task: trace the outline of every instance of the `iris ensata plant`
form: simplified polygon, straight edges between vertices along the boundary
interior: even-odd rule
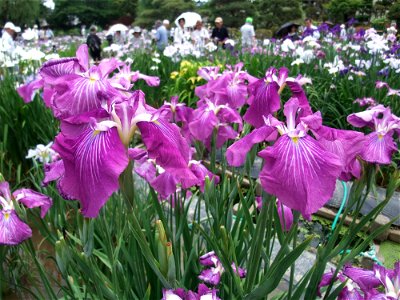
[[[60,194],[67,199],[79,200],[82,207],[82,214],[87,217],[96,217],[99,211],[109,198],[119,187],[119,178],[129,165],[131,151],[129,149],[135,133],[138,129],[144,144],[147,156],[176,180],[181,181],[184,187],[189,187],[201,182],[190,168],[190,147],[177,126],[168,122],[158,111],[145,103],[144,94],[140,91],[131,90],[135,81],[143,78],[150,86],[159,84],[159,78],[142,75],[138,72],[131,72],[129,67],[114,59],[104,60],[97,66],[89,66],[87,45],[81,45],[77,52],[77,57],[53,60],[45,63],[40,70],[44,91],[43,96],[45,102],[60,121],[61,132],[56,137],[53,148],[60,156],[60,160],[49,166],[47,180],[56,179]]]
[[[9,183],[3,180],[0,184],[0,204],[1,208],[0,213],[0,245],[16,245],[21,243],[32,236],[32,230],[27,224],[20,219],[16,211],[18,205],[22,204],[28,208],[32,208],[41,207],[40,217],[44,218],[47,212],[52,205],[52,200],[50,197],[26,188],[18,189],[11,193]]]
[[[378,265],[374,265],[372,270],[365,269],[354,267],[350,265],[346,265],[341,272],[340,271],[335,279],[333,271],[325,273],[319,285],[320,293],[322,288],[329,285],[334,281],[345,282],[345,286],[339,294],[338,299],[340,300],[351,299],[360,300],[365,299],[378,300],[380,299],[395,300],[400,298],[400,262],[396,262],[393,269],[388,269],[383,266]]]

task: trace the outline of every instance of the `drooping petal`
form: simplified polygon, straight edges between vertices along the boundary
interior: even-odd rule
[[[164,199],[168,199],[172,194],[176,192],[179,181],[175,176],[167,172],[164,172],[156,177],[155,179],[148,183],[156,190],[163,200]]]
[[[264,121],[263,117],[273,113],[279,110],[280,106],[280,97],[278,93],[279,85],[275,82],[266,82],[265,79],[261,79],[249,87],[250,93],[251,95],[248,102],[251,103],[243,118],[246,122],[257,128],[258,128],[264,125]]]
[[[304,217],[308,218],[328,201],[332,196],[335,188],[336,180],[342,169],[342,165],[339,158],[334,154],[323,149],[321,145],[309,136],[301,138],[291,138],[287,135],[282,135],[272,147],[269,147],[259,153],[259,156],[265,159],[265,164],[263,169],[260,174],[261,183],[265,191],[276,196],[285,205],[302,213]]]
[[[194,138],[203,142],[204,143],[206,139],[212,135],[214,129],[218,123],[218,120],[213,111],[208,109],[202,109],[198,108],[200,109],[195,110],[191,121],[189,124],[189,129]]]
[[[190,148],[186,140],[182,136],[179,131],[179,129],[175,124],[171,124],[159,118],[158,120],[137,122],[137,125],[141,133],[142,139],[147,149],[149,158],[155,159],[156,163],[170,173],[178,178],[179,180],[184,179],[188,181],[192,181],[196,185],[197,179],[188,167],[190,152]]]
[[[52,84],[56,80],[62,76],[70,74],[75,74],[79,72],[87,71],[81,67],[77,58],[62,58],[60,59],[56,59],[50,60],[44,63],[41,68],[39,72],[40,76],[44,79],[45,83]]]
[[[25,189],[19,189],[13,192],[13,197],[18,201],[24,204],[26,207],[31,208],[40,207],[41,209],[41,218],[44,218],[48,210],[52,205],[52,199],[49,197],[40,193],[33,191],[34,190],[23,188]]]
[[[354,113],[348,116],[347,118],[347,122],[356,127],[363,127],[367,126],[373,128],[374,126],[374,119],[378,114],[383,113],[389,109],[387,108],[386,108],[382,105],[377,105],[366,110],[358,113]]]
[[[64,91],[53,100],[53,107],[56,117],[61,118],[65,118],[89,112],[93,110],[101,108],[102,102],[98,95],[99,92],[104,92],[112,88],[110,84],[107,80],[103,80],[96,67],[92,67],[88,72],[87,76],[77,75],[67,75],[58,80],[56,88]]]
[[[42,182],[43,187],[44,186],[48,186],[49,182],[54,181],[59,179],[64,175],[65,171],[64,164],[62,160],[57,160],[57,161],[50,163],[44,165],[44,170],[45,176]]]
[[[67,138],[61,134],[56,137],[55,149],[59,153],[63,160],[65,168],[65,175],[60,180],[59,185],[62,194],[70,198],[79,200],[82,205],[82,214],[87,217],[96,217],[102,207],[113,193],[118,189],[119,185],[118,181],[120,174],[124,171],[128,164],[128,159],[126,150],[119,137],[117,129],[114,127],[104,131],[99,131],[94,128],[90,127],[83,131],[81,135],[73,138]]]
[[[345,286],[338,296],[338,300],[364,300],[367,299],[363,297],[357,289],[353,287]]]
[[[341,160],[343,167],[343,169],[339,179],[347,181],[353,177],[360,178],[361,167],[360,164],[357,160],[357,156],[361,154],[365,146],[366,139],[363,133],[350,130],[344,130],[336,129],[324,126],[320,126],[317,130],[313,131],[317,139],[325,149],[337,155]]]
[[[373,288],[374,288],[380,285],[381,283],[379,279],[375,277],[374,271],[359,268],[350,266],[345,266],[343,269],[343,275],[347,276],[348,277],[356,283],[357,283],[360,288],[361,288],[363,292],[367,292]]]
[[[264,141],[271,141],[276,139],[277,135],[277,131],[272,127],[268,126],[264,126],[259,128],[252,131],[252,132],[233,144],[227,149],[226,154],[227,160],[229,165],[233,166],[238,167],[244,164],[248,153],[254,145],[260,143]]]
[[[24,101],[26,103],[33,101],[35,94],[35,92],[39,89],[43,88],[44,82],[44,81],[39,75],[39,77],[35,79],[30,82],[23,85],[17,88],[17,91],[20,96]]]
[[[154,87],[159,86],[160,82],[160,81],[159,77],[155,76],[150,76],[143,74],[142,74],[137,71],[132,76],[132,81],[135,82],[140,79],[145,80],[146,84],[149,86]]]
[[[397,146],[393,139],[392,134],[389,133],[384,135],[383,136],[376,132],[372,132],[366,136],[366,141],[365,145],[361,154],[362,159],[369,162],[373,163],[384,164],[390,164],[392,159],[392,155],[398,150]]]
[[[32,232],[29,226],[23,222],[19,218],[14,210],[9,211],[1,210],[0,213],[0,245],[17,245],[21,243],[32,236]]]

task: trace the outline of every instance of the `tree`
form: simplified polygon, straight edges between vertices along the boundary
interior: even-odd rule
[[[310,18],[314,20],[326,20],[326,11],[324,6],[330,1],[328,0],[302,0],[303,4],[302,7],[306,17]]]
[[[69,28],[74,26],[73,21],[77,18],[79,19],[80,23],[88,25],[95,24],[103,26],[121,17],[126,16],[135,17],[137,5],[137,1],[131,0],[55,0],[55,8],[49,17],[50,24],[56,27],[63,28]]]
[[[388,18],[391,20],[392,20],[396,21],[398,29],[400,26],[400,1],[398,0],[390,7],[388,14]]]
[[[257,22],[262,27],[271,29],[275,30],[281,25],[289,21],[294,21],[302,18],[302,13],[301,4],[299,0],[287,0],[283,1],[269,0],[260,0],[256,2],[258,11],[259,11],[260,15]]]
[[[217,17],[222,17],[226,26],[231,27],[235,27],[237,28],[244,24],[246,17],[255,17],[255,6],[252,1],[244,0],[211,0],[207,5],[211,13],[211,19],[215,19]]]
[[[0,17],[2,22],[4,23],[8,21],[11,21],[17,25],[22,26],[26,24],[31,26],[39,16],[41,8],[41,0],[0,0]]]
[[[351,18],[356,16],[357,11],[358,11],[363,8],[364,2],[363,0],[333,0],[329,3],[328,3],[326,7],[328,11],[328,14],[331,20],[338,23],[343,23],[350,19]]]
[[[161,0],[140,0],[138,8],[138,17],[135,23],[140,26],[149,27],[154,24],[155,21],[159,19],[160,20],[167,19],[171,22],[177,18],[179,14],[188,11],[193,11],[195,8],[195,3],[191,0],[167,0],[169,1]]]

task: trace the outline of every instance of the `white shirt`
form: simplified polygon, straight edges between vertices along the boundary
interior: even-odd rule
[[[187,41],[188,35],[188,33],[185,27],[183,30],[181,27],[176,27],[174,31],[174,43],[177,44],[182,44]]]
[[[194,42],[195,45],[201,47],[205,45],[206,40],[210,39],[209,38],[209,33],[207,29],[203,28],[199,29],[201,30],[194,30],[191,34],[191,38]]]
[[[13,39],[11,35],[5,30],[4,29],[1,39],[1,43],[0,47],[1,51],[7,53],[8,55],[12,55],[15,49],[15,44]]]
[[[320,38],[320,34],[317,27],[315,25],[311,25],[310,27],[313,31],[313,36],[315,39],[319,39]]]
[[[242,35],[242,46],[245,47],[252,47],[253,45],[253,40],[255,36],[254,26],[248,23],[245,23],[241,28],[240,30]]]

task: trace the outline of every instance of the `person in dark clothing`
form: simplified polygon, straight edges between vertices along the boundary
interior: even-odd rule
[[[101,41],[99,37],[98,37],[96,33],[97,29],[96,26],[92,25],[90,28],[90,32],[87,38],[87,44],[89,49],[89,53],[90,55],[96,63],[100,61],[101,59]]]
[[[226,29],[223,25],[223,20],[221,17],[217,17],[215,20],[215,27],[212,32],[211,38],[219,45],[223,45],[222,46],[225,50],[225,42],[228,38],[229,40],[229,34],[227,28]]]

